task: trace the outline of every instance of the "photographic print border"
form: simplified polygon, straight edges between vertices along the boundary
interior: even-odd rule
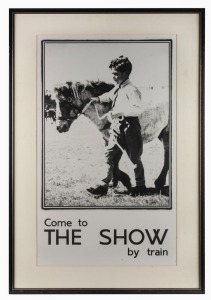
[[[172,78],[173,74],[172,65],[173,54],[172,52],[173,44],[173,40],[169,38],[159,38],[155,39],[151,38],[146,39],[121,39],[120,37],[115,39],[110,39],[110,40],[106,38],[102,39],[74,39],[76,40],[70,39],[43,39],[41,42],[41,67],[42,75],[41,73],[42,85],[42,147],[42,173],[41,171],[42,181],[41,196],[42,208],[47,210],[52,209],[58,209],[62,210],[67,209],[148,209],[152,210],[163,209],[172,209],[172,185],[173,187],[172,178],[172,118],[172,97],[173,99],[172,90]],[[99,44],[103,43],[107,44],[111,43],[142,44],[147,43],[151,44],[155,43],[164,43],[168,44],[169,74],[168,78],[169,82],[169,92],[168,90],[169,98],[169,123],[170,127],[169,144],[170,148],[169,155],[169,197],[167,206],[145,206],[147,205],[139,206],[99,206],[70,206],[72,205],[64,206],[53,205],[45,206],[45,190],[46,186],[45,179],[45,161],[46,153],[45,140],[46,132],[45,128],[44,107],[45,83],[45,45],[50,43],[57,44]],[[70,197],[71,199],[71,192]],[[173,55],[176,56],[176,54]]]
[[[204,161],[205,157],[204,150],[204,138],[205,128],[204,123],[205,95],[204,88],[205,80],[204,76],[205,68],[205,9],[201,8],[191,9],[74,9],[10,9],[9,24],[9,30],[10,34],[9,38],[10,54],[10,82],[9,86],[10,120],[9,126],[10,134],[9,143],[10,141],[10,164],[9,168],[10,172],[9,177],[10,186],[9,201],[9,216],[10,220],[9,227],[9,255],[10,259],[9,264],[9,290],[10,294],[204,294],[205,292],[205,202],[204,185],[205,181],[204,174]],[[15,245],[14,241],[16,236],[15,225],[14,227],[15,209],[16,205],[14,196],[15,182],[14,157],[15,141],[14,137],[15,135],[14,121],[15,115],[15,108],[18,104],[15,101],[15,94],[14,85],[16,80],[15,75],[14,64],[15,58],[14,53],[15,41],[15,15],[20,14],[87,14],[91,13],[104,14],[144,14],[148,13],[155,14],[198,14],[199,18],[199,74],[199,141],[199,156],[198,160],[199,170],[199,193],[198,197],[199,201],[199,238],[199,289],[186,288],[176,289],[172,288],[168,289],[156,288],[145,289],[141,288],[128,289],[108,288],[93,288],[89,289],[85,288],[73,288],[69,289],[65,288],[37,288],[33,289],[23,288],[16,288],[14,283],[15,277]]]

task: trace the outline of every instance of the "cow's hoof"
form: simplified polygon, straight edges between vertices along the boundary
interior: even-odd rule
[[[161,193],[163,196],[167,196],[168,198],[169,194],[169,186],[165,186],[161,189]]]
[[[162,186],[164,187],[156,188],[155,189],[156,193],[159,194],[163,195],[164,196],[169,196],[169,186]]]
[[[157,179],[156,179],[154,183],[157,190],[161,190],[165,184],[165,180],[159,178]]]
[[[110,188],[116,188],[118,185],[118,180],[113,181],[115,180],[113,180],[109,185]]]
[[[142,196],[147,195],[147,189],[145,185],[143,186],[137,186],[130,189],[130,191],[129,195],[133,197],[138,196]]]

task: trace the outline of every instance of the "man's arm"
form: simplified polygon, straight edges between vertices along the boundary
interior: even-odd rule
[[[99,98],[99,102],[104,103],[109,103],[113,101],[114,99],[114,92],[115,88],[114,88],[108,92],[105,93],[98,97]]]
[[[106,93],[98,97],[92,97],[91,100],[96,103],[107,103],[112,102],[112,95],[111,95],[108,93],[110,92]]]
[[[92,97],[91,100],[96,103],[108,103],[113,101],[113,90],[112,90],[108,92],[101,95],[102,96],[96,97]]]
[[[142,111],[142,107],[141,92],[137,89],[135,89],[128,94],[130,105],[127,110],[127,111],[124,112],[124,116],[127,117],[137,117],[141,115]]]

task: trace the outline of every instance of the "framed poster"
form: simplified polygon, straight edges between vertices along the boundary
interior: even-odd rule
[[[203,161],[204,45],[204,9],[178,10],[97,10],[10,10],[11,78],[11,191],[11,254],[10,293],[170,293],[204,293],[204,201]]]

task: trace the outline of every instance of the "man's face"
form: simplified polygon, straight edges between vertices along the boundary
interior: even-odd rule
[[[128,74],[125,72],[121,72],[115,69],[112,69],[113,80],[118,84],[120,84],[125,81],[128,77]]]

